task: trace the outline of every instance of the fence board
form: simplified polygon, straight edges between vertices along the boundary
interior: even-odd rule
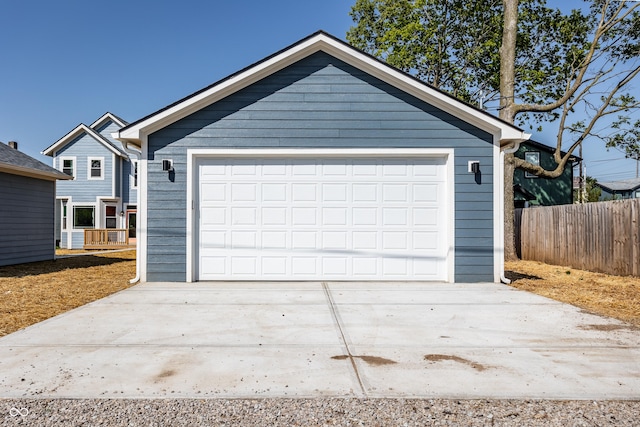
[[[640,199],[570,205],[518,209],[516,213],[515,233],[518,238],[521,258],[593,271],[619,275],[629,275],[640,276]]]

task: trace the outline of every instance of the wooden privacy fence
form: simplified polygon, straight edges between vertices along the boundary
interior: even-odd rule
[[[84,249],[115,249],[129,246],[128,230],[124,229],[85,229],[84,234]]]
[[[640,199],[520,209],[516,213],[516,242],[519,238],[522,259],[531,260],[609,274],[640,276]]]

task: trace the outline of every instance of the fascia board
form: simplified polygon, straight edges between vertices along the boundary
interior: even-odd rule
[[[310,41],[296,46],[285,52],[259,64],[253,68],[227,79],[205,91],[188,98],[167,109],[162,111],[131,127],[120,131],[116,139],[134,140],[139,141],[143,137],[167,126],[197,111],[258,81],[315,52],[310,50]]]
[[[54,181],[59,179],[64,180],[74,179],[73,178],[61,172],[60,173],[41,171],[35,169],[13,165],[10,165],[0,162],[0,172],[8,173],[27,177],[43,179]]]
[[[325,37],[326,44],[323,50],[335,57],[401,90],[475,126],[499,138],[502,145],[529,139],[530,135],[515,127],[475,108],[427,85],[422,82],[371,57],[348,47],[329,38]]]
[[[112,113],[108,112],[94,122],[89,126],[90,128],[94,129],[100,124],[108,120],[110,120],[117,124],[118,126],[122,127],[126,126],[126,123],[122,122],[122,120],[112,114]]]
[[[80,124],[66,135],[55,143],[43,151],[42,154],[46,155],[53,156],[55,152],[66,145],[81,134],[85,133],[103,145],[114,154],[122,157],[123,153],[120,152],[108,142],[104,140],[102,136],[92,129],[84,124]]]
[[[497,137],[503,146],[511,142],[527,140],[529,136],[521,130],[427,85],[420,81],[404,73],[325,34],[320,33],[250,68],[215,85],[147,118],[136,124],[119,132],[117,139],[138,141],[142,138],[179,120],[280,70],[318,51],[323,51],[392,85]]]

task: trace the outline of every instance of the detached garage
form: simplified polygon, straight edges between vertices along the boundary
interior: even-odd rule
[[[276,54],[120,130],[115,137],[140,152],[139,274],[142,281],[271,280],[445,281],[450,282],[498,281],[502,273],[502,146],[529,137],[519,129],[435,89],[321,31]]]

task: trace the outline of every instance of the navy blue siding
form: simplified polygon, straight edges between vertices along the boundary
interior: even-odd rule
[[[4,202],[0,204],[0,221],[2,231],[0,235],[0,266],[53,259],[55,255],[54,241],[55,231],[54,221],[55,213],[55,182],[20,176],[0,172],[0,199]]]
[[[149,136],[148,177],[148,240],[147,281],[182,280],[186,279],[186,149],[191,148],[318,148],[329,147],[352,148],[455,148],[455,250],[455,280],[464,282],[493,281],[493,153],[492,136],[353,67],[323,53],[317,53],[179,121]],[[482,173],[480,181],[466,171],[468,160],[480,160]],[[162,158],[173,159],[175,175],[172,179],[161,168]]]

